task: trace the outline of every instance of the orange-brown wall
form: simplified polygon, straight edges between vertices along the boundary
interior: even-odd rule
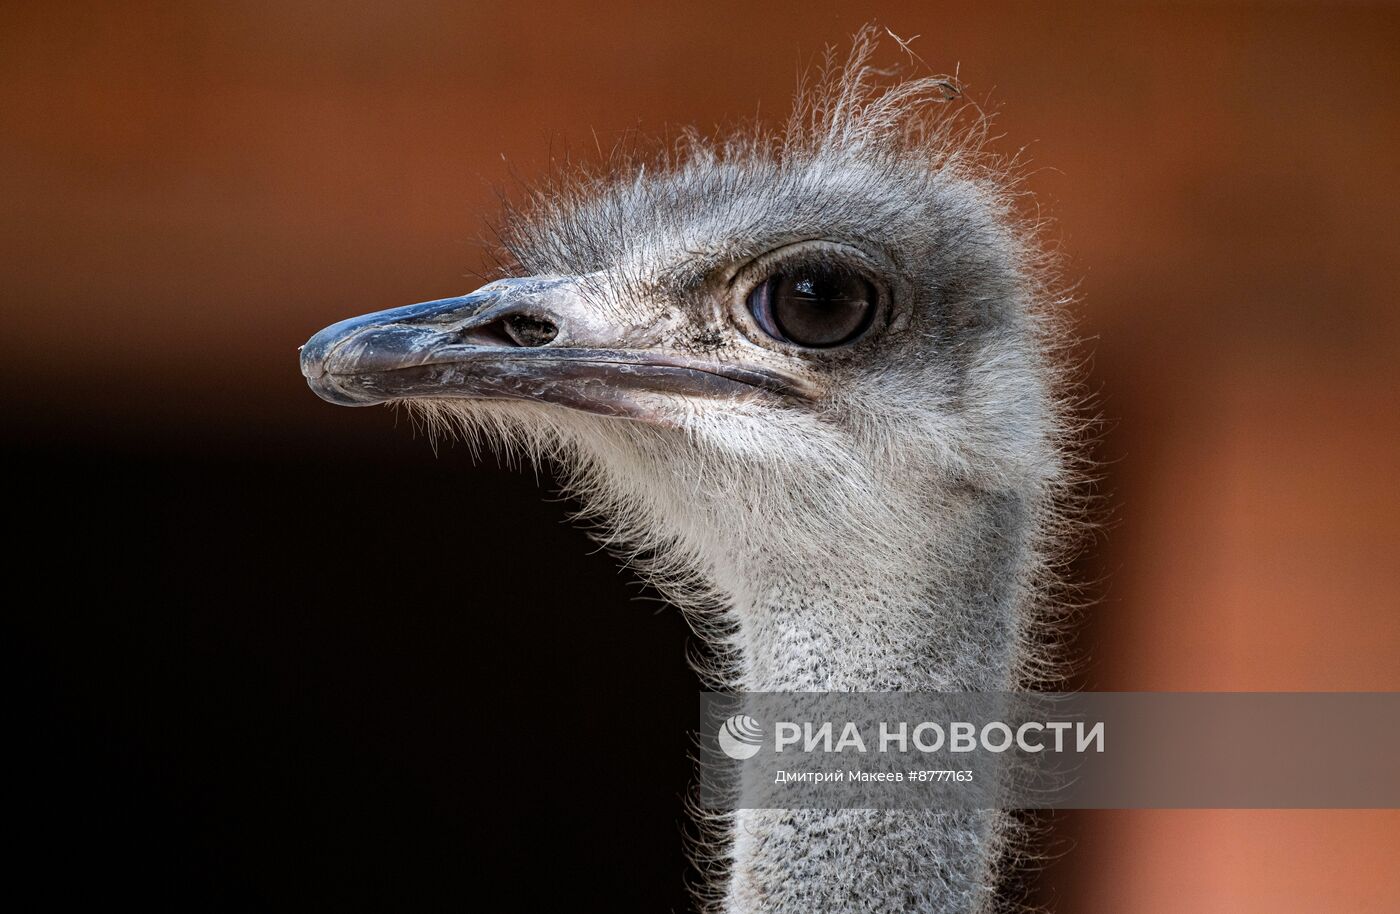
[[[260,436],[288,443],[339,433],[349,420],[310,398],[295,369],[295,348],[311,331],[348,314],[466,291],[487,261],[478,245],[500,186],[544,172],[550,153],[590,154],[627,132],[783,112],[797,73],[814,52],[873,18],[907,38],[932,70],[956,71],[973,96],[997,112],[1001,150],[1023,148],[1036,167],[1029,181],[1056,226],[1078,292],[1090,383],[1109,422],[1098,450],[1115,519],[1083,565],[1107,581],[1084,634],[1086,687],[1127,690],[1400,690],[1400,9],[1360,3],[1013,3],[849,2],[660,4],[269,2],[229,4],[6,4],[0,12],[0,247],[4,302],[0,376],[7,402],[34,430],[78,426],[111,436]],[[1400,812],[1081,812],[1059,822],[1076,847],[1047,873],[1047,897],[1063,912],[1400,911]]]

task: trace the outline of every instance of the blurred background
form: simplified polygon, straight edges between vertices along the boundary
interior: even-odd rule
[[[1024,149],[1077,291],[1090,382],[1109,421],[1097,451],[1114,520],[1080,564],[1100,596],[1083,633],[1083,688],[1114,690],[1400,690],[1400,409],[1400,9],[1385,3],[712,2],[698,5],[431,2],[9,3],[0,6],[0,256],[4,309],[0,364],[8,440],[13,638],[22,769],[9,817],[24,839],[16,862],[57,907],[117,899],[202,911],[438,909],[499,896],[512,908],[684,909],[681,833],[696,682],[685,666],[686,626],[564,522],[571,505],[547,498],[550,481],[430,444],[389,411],[332,409],[304,388],[295,348],[319,327],[345,316],[474,289],[495,202],[568,150],[586,157],[627,133],[783,115],[803,62],[873,18],[908,39],[933,71],[957,72],[975,99],[996,112],[999,150]],[[1052,854],[1032,893],[1058,912],[1400,911],[1400,811],[1090,811],[1053,817]],[[504,739],[544,729],[559,745],[549,766],[492,752]],[[580,737],[603,727],[630,734],[627,745]]]

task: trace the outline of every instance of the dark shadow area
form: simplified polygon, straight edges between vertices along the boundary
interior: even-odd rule
[[[11,824],[24,839],[17,863],[21,873],[65,873],[39,881],[50,907],[72,909],[123,900],[159,910],[458,910],[484,897],[510,898],[509,910],[681,908],[685,865],[679,835],[697,685],[684,660],[686,626],[675,611],[637,600],[640,588],[564,520],[569,505],[545,502],[529,475],[473,466],[461,450],[434,458],[426,443],[398,436],[389,450],[301,442],[292,455],[200,456],[176,441],[132,449],[79,441],[30,441],[16,456],[10,516],[23,518],[23,547],[13,578],[19,637],[20,804]]]

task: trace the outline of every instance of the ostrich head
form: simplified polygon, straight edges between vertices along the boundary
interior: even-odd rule
[[[336,404],[408,403],[439,427],[451,424],[507,446],[556,457],[587,504],[678,599],[694,607],[704,596],[742,607],[759,579],[801,588],[927,576],[968,563],[989,526],[1029,544],[1044,530],[1061,465],[1041,258],[1013,209],[1005,167],[978,148],[984,120],[948,111],[956,92],[948,80],[932,78],[882,85],[868,63],[872,43],[866,35],[846,62],[801,98],[786,131],[707,142],[692,137],[659,161],[613,167],[608,175],[576,175],[511,214],[503,234],[510,275],[467,295],[365,315],[321,330],[301,351],[302,370],[316,393]]]
[[[469,294],[357,317],[321,330],[302,350],[302,370],[316,393],[336,404],[406,403],[434,426],[488,439],[501,448],[554,458],[609,537],[683,607],[715,646],[715,679],[748,690],[1002,689],[1042,672],[1027,639],[1049,548],[1060,540],[1067,441],[1054,356],[1059,337],[1033,225],[1017,215],[1008,165],[981,150],[985,119],[957,105],[950,81],[932,78],[885,84],[868,64],[873,42],[867,30],[844,63],[802,95],[786,130],[707,142],[694,137],[644,163],[625,159],[601,174],[575,174],[511,214],[503,235],[508,275]],[[712,893],[730,911],[971,911],[982,907],[1005,829],[995,815],[751,810],[738,812],[722,854],[732,876]]]

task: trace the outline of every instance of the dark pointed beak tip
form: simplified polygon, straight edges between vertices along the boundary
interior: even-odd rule
[[[326,364],[329,356],[335,347],[363,323],[358,318],[333,324],[316,333],[300,348],[299,359],[302,374],[310,380],[320,378],[326,374]]]
[[[327,368],[328,358],[335,348],[358,328],[357,321],[342,321],[318,332],[299,348],[299,362],[300,370],[310,388],[321,399],[333,404],[343,406],[363,406],[372,404],[356,398],[336,385],[332,375]]]

